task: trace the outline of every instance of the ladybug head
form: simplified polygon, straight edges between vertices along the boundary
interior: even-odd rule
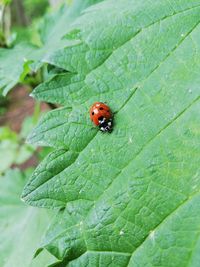
[[[107,132],[111,133],[112,131],[113,124],[113,120],[112,118],[106,119],[106,118],[102,116],[98,118],[99,123],[99,127],[100,131],[105,132]]]

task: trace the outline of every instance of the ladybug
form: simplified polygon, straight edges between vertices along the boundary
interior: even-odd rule
[[[109,107],[105,104],[101,102],[96,102],[91,106],[90,111],[90,118],[96,126],[99,126],[100,131],[105,132],[112,132],[113,122],[113,116],[111,111]]]

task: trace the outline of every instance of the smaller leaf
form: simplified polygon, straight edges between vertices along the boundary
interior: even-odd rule
[[[36,48],[33,46],[29,44],[23,43],[16,45],[15,47],[10,49],[6,49],[0,48],[0,63],[1,61],[0,70],[0,92],[4,95],[6,95],[19,81],[23,81],[24,77],[28,73],[29,69],[28,65],[30,64],[33,58],[35,58],[35,54]]]
[[[1,234],[0,241],[0,267],[12,267],[16,266],[25,267],[29,267],[31,265],[34,254],[40,245],[41,239],[50,221],[50,215],[51,213],[44,210],[28,207],[20,201],[20,196],[23,186],[31,172],[31,170],[29,170],[24,173],[16,169],[7,171],[5,175],[0,177],[0,230]],[[48,263],[48,257],[46,257],[46,262],[42,267],[46,266]]]

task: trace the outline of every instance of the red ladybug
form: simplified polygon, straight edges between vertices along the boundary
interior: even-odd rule
[[[90,118],[96,126],[99,126],[100,131],[105,132],[109,132],[109,134],[112,130],[113,124],[113,116],[111,111],[109,107],[105,104],[101,102],[96,102],[91,106],[90,111]]]

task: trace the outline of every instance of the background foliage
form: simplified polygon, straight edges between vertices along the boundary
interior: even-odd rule
[[[41,70],[43,74],[43,82],[32,91],[32,96],[39,100],[58,104],[62,106],[44,115],[28,137],[30,143],[52,147],[55,149],[36,168],[23,189],[22,198],[28,205],[53,209],[50,224],[40,244],[35,246],[38,262],[44,261],[46,266],[50,266],[49,260],[54,262],[54,266],[120,266],[198,266],[199,262],[200,203],[199,198],[200,181],[199,177],[200,99],[199,85],[200,81],[200,4],[199,0],[159,1],[119,0],[93,1],[82,1],[76,0],[64,5],[55,11],[46,15],[40,26],[40,45],[20,44],[10,49],[0,49],[1,62],[5,62],[0,71],[0,82],[3,94],[7,93],[18,81],[22,82],[29,72]],[[115,127],[112,134],[103,134],[92,128],[88,115],[88,109],[94,101],[108,102],[115,114]],[[13,57],[17,58],[12,69],[7,68]]]

